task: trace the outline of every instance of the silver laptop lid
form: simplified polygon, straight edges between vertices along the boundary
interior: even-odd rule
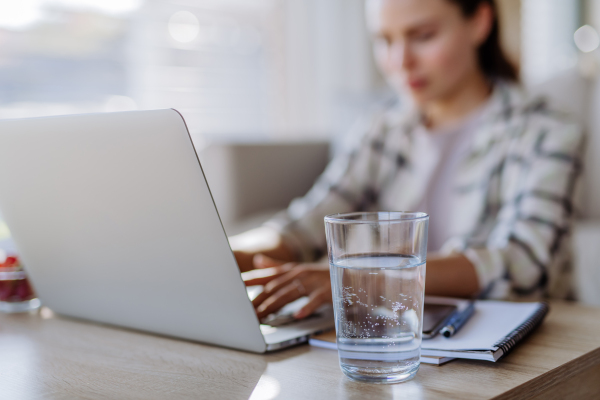
[[[0,121],[0,205],[26,268],[43,303],[61,314],[256,352],[265,352],[265,343],[255,314],[246,292],[183,118],[174,110],[155,110]]]

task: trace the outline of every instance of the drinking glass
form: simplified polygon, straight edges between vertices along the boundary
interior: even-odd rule
[[[369,212],[330,215],[325,217],[325,222],[332,288],[338,351],[341,369],[350,379],[380,383],[393,383],[405,381],[415,376],[420,364],[427,242],[429,215],[419,212]]]

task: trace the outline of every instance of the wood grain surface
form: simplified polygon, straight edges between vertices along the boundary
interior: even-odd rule
[[[455,360],[441,367],[422,365],[415,379],[405,383],[393,385],[377,385],[352,382],[343,376],[338,365],[337,352],[305,345],[266,355],[259,355],[205,345],[60,317],[45,308],[40,312],[28,314],[0,315],[0,399],[276,399],[531,399],[600,398],[600,309],[555,301],[544,324],[504,359],[497,363],[479,361]]]

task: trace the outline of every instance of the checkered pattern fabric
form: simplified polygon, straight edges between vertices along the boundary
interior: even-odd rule
[[[583,134],[576,124],[568,122],[563,116],[548,109],[541,99],[529,98],[515,85],[497,82],[487,110],[479,125],[467,157],[463,160],[456,177],[451,219],[453,235],[442,247],[442,253],[461,252],[475,265],[481,288],[490,288],[488,297],[497,298],[547,297],[572,298],[570,250],[570,235],[572,219],[575,211],[574,194],[582,166]],[[424,195],[432,168],[437,162],[427,143],[415,112],[402,112],[393,106],[375,112],[357,125],[349,137],[346,149],[334,158],[310,191],[304,197],[294,200],[287,209],[265,224],[278,230],[304,261],[314,260],[324,254],[326,249],[323,217],[327,214],[379,210],[402,211],[413,210]]]

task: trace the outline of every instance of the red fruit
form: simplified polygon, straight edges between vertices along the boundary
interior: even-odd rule
[[[12,291],[13,281],[0,281],[0,301],[9,301],[11,297]]]
[[[18,266],[19,264],[17,257],[13,256],[10,256],[6,258],[6,260],[2,263],[0,263],[0,268],[13,268]]]
[[[8,256],[5,261],[5,264],[9,264],[13,265],[18,264],[18,260],[17,257],[13,256]]]
[[[29,284],[28,280],[26,278],[18,281],[14,281],[17,283],[14,292],[14,296],[15,294],[18,299],[15,301],[23,301],[30,300],[33,296],[33,292],[30,285]]]

